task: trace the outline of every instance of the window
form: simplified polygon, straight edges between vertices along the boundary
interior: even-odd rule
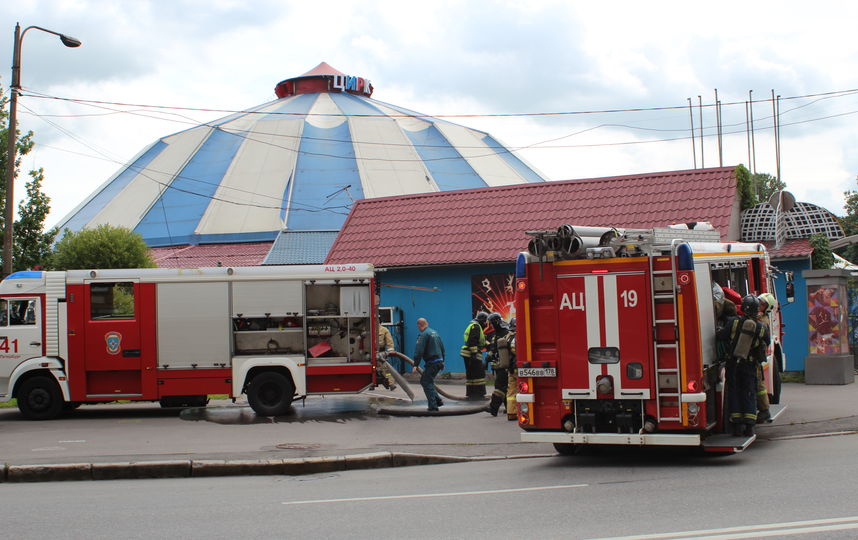
[[[90,286],[91,320],[125,320],[134,319],[134,284],[129,282],[119,283],[94,283]]]
[[[615,364],[619,362],[619,349],[615,347],[593,347],[588,350],[588,359],[591,364]]]
[[[36,305],[34,299],[22,299],[20,300],[0,300],[0,326],[30,326],[36,324]]]

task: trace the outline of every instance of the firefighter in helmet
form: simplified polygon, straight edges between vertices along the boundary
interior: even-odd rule
[[[755,295],[746,295],[741,302],[742,316],[729,317],[717,337],[728,343],[729,356],[726,363],[727,383],[727,394],[732,432],[734,436],[753,436],[757,415],[756,401],[755,397],[757,385],[756,376],[756,365],[760,360],[760,349],[764,350],[770,340],[768,327],[757,320],[759,301]]]
[[[508,414],[510,412],[505,403],[508,389],[511,354],[509,341],[511,336],[509,326],[499,313],[493,312],[488,316],[488,322],[493,330],[488,345],[488,359],[495,374],[495,384],[490,403],[485,409],[493,416],[497,416],[502,403]]]
[[[463,337],[464,342],[460,352],[465,364],[466,372],[466,397],[470,400],[479,400],[484,399],[486,393],[485,384],[485,369],[482,350],[486,347],[486,339],[483,326],[487,323],[489,314],[483,311],[478,311],[474,318],[466,327]]]
[[[512,317],[508,323],[510,332],[508,335],[508,343],[510,351],[510,366],[508,369],[508,384],[505,407],[508,420],[517,420],[516,402],[517,386],[516,343],[516,318]]]
[[[771,421],[770,405],[768,393],[764,380],[762,364],[766,359],[765,345],[763,347],[760,353],[761,360],[757,365],[757,390],[756,395],[757,411],[757,424]],[[770,293],[762,293],[758,298],[760,307],[758,315],[758,319],[766,328],[770,328],[770,317],[769,315],[776,305],[776,298]],[[772,367],[777,370],[777,365]]]

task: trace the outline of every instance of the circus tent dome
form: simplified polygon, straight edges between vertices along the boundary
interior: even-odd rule
[[[154,142],[80,204],[58,226],[75,231],[103,224],[128,227],[141,234],[150,246],[164,246],[273,241],[282,231],[339,231],[354,200],[361,199],[544,181],[544,177],[489,134],[372,99],[373,86],[367,79],[346,75],[323,62],[306,74],[279,82],[275,89],[277,100],[164,137]]]

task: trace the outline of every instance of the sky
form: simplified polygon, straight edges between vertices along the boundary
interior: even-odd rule
[[[40,26],[81,39],[81,48],[65,48],[55,36],[31,29],[23,41],[19,127],[35,132],[36,148],[24,159],[23,170],[45,168],[44,188],[53,206],[46,225],[53,226],[148,145],[161,137],[273,100],[276,82],[302,74],[324,61],[342,72],[369,78],[375,87],[373,98],[432,116],[452,116],[451,121],[492,134],[553,181],[742,164],[758,172],[777,173],[771,92],[780,96],[780,177],[799,200],[817,204],[841,215],[844,191],[858,188],[858,69],[858,41],[853,38],[858,2],[698,2],[440,1],[435,2],[242,0],[29,0],[0,6],[0,85],[8,91],[15,23]],[[753,95],[754,153],[749,155],[746,104]],[[715,89],[721,103],[721,149],[716,134]],[[16,199],[24,194],[25,173],[16,182]],[[690,139],[692,113],[696,139]]]

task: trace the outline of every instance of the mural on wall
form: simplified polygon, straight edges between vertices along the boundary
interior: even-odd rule
[[[858,343],[858,286],[856,284],[854,279],[850,279],[847,286],[848,300],[849,343],[849,344],[854,350]]]
[[[514,297],[514,273],[506,274],[484,274],[472,275],[471,281],[472,297],[472,315],[481,310],[489,313],[496,312],[500,313],[503,319],[508,321],[515,316]]]
[[[813,285],[808,287],[808,309],[809,353],[814,354],[836,354],[849,352],[847,330],[845,319],[846,314],[842,308],[842,292],[838,286]]]

